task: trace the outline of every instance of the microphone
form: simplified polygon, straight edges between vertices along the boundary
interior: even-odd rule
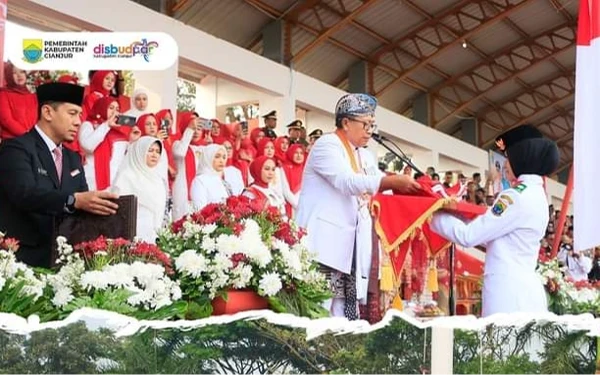
[[[415,166],[410,159],[395,142],[382,135],[378,133],[372,133],[371,138],[385,148],[402,161],[407,165],[411,167],[416,173],[424,174],[419,168]],[[398,151],[398,152],[395,151],[385,143],[388,142],[394,146]]]

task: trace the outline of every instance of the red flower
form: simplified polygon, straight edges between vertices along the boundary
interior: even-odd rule
[[[232,196],[227,199],[225,203],[227,207],[248,206],[250,206],[249,205],[251,201],[248,197],[244,196]]]
[[[552,294],[556,293],[559,289],[559,284],[553,279],[549,279],[546,285],[547,290]]]
[[[156,245],[143,242],[137,243],[133,243],[130,241],[122,238],[112,239],[108,239],[103,236],[99,236],[96,240],[81,243],[74,246],[74,250],[79,253],[87,260],[92,258],[99,252],[106,252],[118,262],[140,260],[147,262],[160,264],[164,266],[167,273],[172,273],[171,260],[168,255],[160,250]]]
[[[235,268],[240,262],[244,262],[248,259],[247,258],[244,254],[240,253],[236,253],[231,256],[231,258],[230,258],[233,264],[232,268]]]
[[[305,228],[298,228],[297,235],[299,241],[307,235],[307,232]]]
[[[5,239],[0,238],[0,248],[5,249],[9,251],[14,252],[18,251],[19,247],[19,242],[17,239],[13,238],[3,238]]]
[[[573,282],[574,287],[578,290],[585,289],[589,289],[593,288],[593,285],[587,280],[579,280],[581,281]]]
[[[173,272],[171,261],[167,254],[160,250],[156,245],[143,242],[137,243],[129,249],[129,255],[136,257],[142,258],[142,260],[148,261],[152,263],[156,263],[160,264],[164,266],[167,274],[172,274]]]
[[[279,239],[279,240],[283,241],[290,246],[292,246],[298,242],[293,229],[290,224],[286,222],[283,222],[279,224],[277,231],[274,234],[275,238]]]
[[[200,212],[196,212],[192,214],[191,217],[192,222],[197,223],[195,224],[203,225],[205,221],[204,217],[202,216]]]
[[[281,213],[278,208],[273,206],[269,206],[266,211],[266,216],[269,221],[274,222],[276,223],[281,221]]]
[[[212,203],[207,205],[199,212],[200,216],[204,217],[205,218],[214,215],[220,211],[220,209],[221,205],[216,203]]]
[[[121,238],[116,238],[118,239],[108,240],[110,241],[110,245],[115,247],[128,246],[132,243],[128,240]]]
[[[252,212],[256,212],[257,213],[262,211],[263,207],[263,202],[259,201],[261,200],[255,199],[257,200],[251,200],[253,201],[249,202],[249,206]]]
[[[172,231],[176,234],[180,233],[183,228],[183,224],[185,223],[187,219],[184,217],[172,223],[171,227]]]
[[[239,222],[235,222],[237,223],[234,223],[232,228],[233,232],[236,236],[240,236],[245,228],[243,224]]]

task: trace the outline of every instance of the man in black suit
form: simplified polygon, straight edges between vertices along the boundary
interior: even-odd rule
[[[4,141],[0,145],[0,230],[8,237],[16,238],[21,243],[16,255],[19,260],[32,266],[41,267],[51,267],[51,250],[54,242],[53,233],[55,218],[65,214],[73,213],[78,209],[101,215],[108,215],[116,213],[117,205],[109,200],[119,196],[105,192],[89,192],[79,154],[62,147],[62,143],[74,140],[81,122],[80,117],[84,93],[83,87],[65,83],[51,83],[39,86],[37,90],[38,106],[38,123],[32,130],[22,136]]]

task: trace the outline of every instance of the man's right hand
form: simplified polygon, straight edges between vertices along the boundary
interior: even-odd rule
[[[389,175],[391,176],[386,176],[382,179],[381,188],[382,191],[388,190],[392,190],[397,191],[404,194],[410,194],[415,193],[421,189],[421,185],[418,183],[411,177],[407,175]]]
[[[119,195],[105,191],[89,191],[87,192],[74,193],[75,201],[75,208],[79,210],[83,210],[94,214],[106,216],[114,214],[118,208],[117,204],[108,199],[118,199]]]

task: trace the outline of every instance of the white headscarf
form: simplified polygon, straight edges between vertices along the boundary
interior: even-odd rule
[[[227,151],[223,145],[215,144],[211,144],[206,146],[202,150],[202,154],[198,161],[197,170],[197,175],[201,174],[206,175],[211,175],[220,176],[221,174],[214,169],[213,165],[213,161],[219,149],[227,155]]]
[[[146,160],[147,154],[150,148],[154,143],[158,143],[161,148],[161,152],[165,152],[163,144],[159,139],[149,136],[142,136],[135,142],[131,144],[113,184],[118,190],[119,194],[123,195],[132,194],[137,196],[139,205],[144,207],[153,213],[153,226],[157,229],[162,226],[165,210],[167,195],[165,183],[155,170],[156,167],[151,168],[147,165]]]
[[[142,88],[138,88],[140,89],[136,89],[130,99],[131,103],[131,108],[124,114],[126,115],[136,117],[136,119],[140,117],[140,116],[149,112],[147,108],[146,109],[142,111],[137,108],[135,104],[135,100],[137,96],[142,95],[146,95],[147,98],[149,98],[148,93],[148,91]]]

